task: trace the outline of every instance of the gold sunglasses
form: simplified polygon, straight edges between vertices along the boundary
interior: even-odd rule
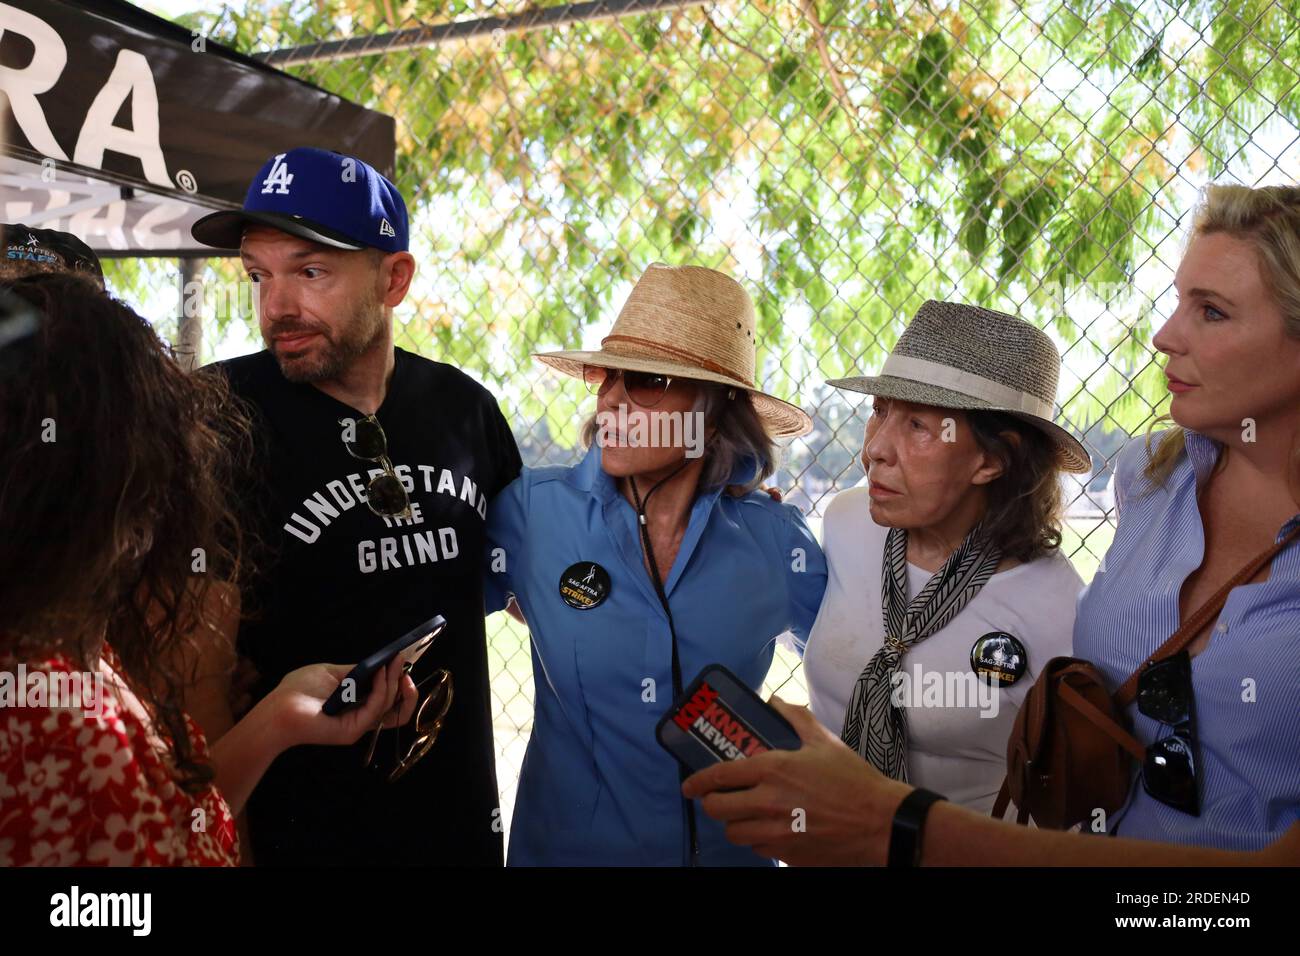
[[[406,755],[400,758],[388,777],[389,783],[394,783],[403,777],[409,769],[431,750],[445,721],[453,699],[453,682],[451,673],[446,669],[439,669],[417,685],[417,691],[432,681],[432,686],[417,710],[415,716],[416,738],[407,751]],[[381,717],[373,732],[363,765],[369,767],[373,761],[384,717]],[[400,712],[401,698],[399,694],[390,713],[395,714]],[[403,669],[403,674],[409,674],[413,664],[408,663]],[[395,734],[395,740],[400,741],[400,736]],[[399,742],[397,753],[401,753]]]

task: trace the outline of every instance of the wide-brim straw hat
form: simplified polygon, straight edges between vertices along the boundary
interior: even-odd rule
[[[833,386],[882,397],[943,408],[1005,412],[1039,429],[1057,445],[1061,467],[1071,473],[1091,472],[1090,455],[1076,438],[1053,421],[1061,356],[1048,335],[1030,323],[1012,315],[970,305],[932,300],[923,304],[895,344],[878,375],[830,380]]]
[[[638,280],[599,350],[534,353],[534,358],[566,374],[582,378],[586,365],[652,373],[731,386],[749,392],[756,413],[771,437],[796,437],[812,430],[812,419],[798,407],[759,390],[756,383],[756,323],[753,302],[738,281],[716,270],[694,266],[670,266],[655,262]]]

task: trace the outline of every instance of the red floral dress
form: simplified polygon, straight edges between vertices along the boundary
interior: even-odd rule
[[[81,706],[7,706],[0,700],[0,866],[43,865],[62,866],[237,865],[239,848],[229,807],[214,786],[192,796],[178,785],[167,758],[156,750],[144,723],[108,689],[96,714]],[[76,673],[80,670],[66,655],[58,654],[42,660],[24,661],[29,689],[33,674]],[[207,743],[197,725],[185,716],[195,755],[207,760]],[[0,669],[17,679],[18,660],[0,655]],[[116,661],[106,649],[103,667],[114,674]],[[30,692],[16,699],[18,704],[40,704]],[[44,703],[70,703],[45,697]]]

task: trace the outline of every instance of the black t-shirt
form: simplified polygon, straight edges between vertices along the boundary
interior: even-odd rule
[[[246,528],[261,540],[246,549],[254,570],[244,593],[239,649],[260,675],[253,699],[260,699],[290,670],[317,662],[353,664],[437,613],[448,625],[412,672],[417,683],[441,667],[452,672],[453,701],[437,740],[428,754],[395,784],[386,775],[414,739],[414,725],[382,733],[373,767],[361,766],[369,735],[352,747],[298,746],[279,756],[258,785],[246,809],[257,864],[415,863],[501,865],[502,856],[481,581],[486,503],[520,472],[521,462],[516,443],[492,395],[463,372],[397,348],[388,393],[376,416],[387,437],[388,455],[410,495],[412,519],[380,518],[363,499],[371,474],[381,473],[380,465],[350,456],[339,419],[363,417],[361,413],[310,385],[289,383],[268,351],[219,363],[236,394],[251,407],[256,458],[240,497]]]

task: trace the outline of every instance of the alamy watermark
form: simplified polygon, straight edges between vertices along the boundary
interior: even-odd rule
[[[51,926],[62,928],[91,927],[116,927],[129,928],[134,936],[149,936],[151,931],[152,896],[150,892],[81,892],[79,885],[73,885],[68,892],[55,894],[50,897],[51,910],[49,920]]]
[[[891,675],[891,703],[897,708],[978,708],[980,718],[996,718],[1000,708],[999,685],[994,678],[980,676],[972,671],[926,671],[917,663],[911,670],[900,669]]]
[[[698,458],[703,455],[705,442],[705,414],[701,411],[665,411],[630,409],[625,405],[620,405],[617,411],[601,411],[597,413],[595,441],[599,447],[634,448],[653,447],[684,448],[686,458]]]
[[[15,671],[0,671],[0,708],[20,708],[81,709],[87,717],[102,717],[107,699],[104,674],[97,672],[49,672],[42,670],[28,671],[25,664],[20,663]]]
[[[222,315],[233,319],[250,320],[257,318],[257,300],[258,292],[253,281],[247,280],[206,282],[192,279],[186,283],[179,275],[176,282],[177,310],[175,318],[200,318],[205,316]]]

